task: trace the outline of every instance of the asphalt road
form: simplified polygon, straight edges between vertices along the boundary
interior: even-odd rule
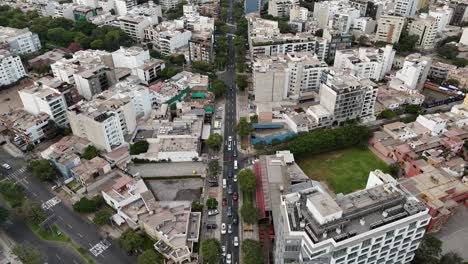
[[[227,193],[229,189],[238,193],[238,187],[237,182],[234,182],[233,177],[228,177],[237,173],[238,172],[234,168],[234,162],[238,157],[238,145],[235,129],[237,123],[236,106],[237,108],[236,97],[236,75],[235,54],[235,50],[232,37],[229,34],[227,38],[229,47],[228,58],[229,56],[229,61],[226,67],[226,71],[219,75],[218,77],[225,82],[228,87],[225,104],[224,137],[225,142],[224,149],[224,155],[223,160],[224,164],[223,179],[226,179],[226,188],[223,188],[223,198],[227,198],[227,205],[222,207],[222,223],[225,223],[227,230],[230,225],[232,229],[232,233],[227,232],[221,236],[221,244],[226,247],[226,255],[231,253],[231,263],[239,263],[239,247],[234,247],[234,237],[239,237],[239,224],[233,224],[233,219],[236,218],[241,221],[239,213],[238,202],[232,199],[232,194]],[[234,0],[230,0],[228,12],[228,22],[233,23],[232,13]],[[229,208],[232,210],[232,216],[228,217],[227,212]],[[232,137],[232,141],[228,139]]]
[[[46,211],[47,215],[51,216],[55,216],[55,224],[79,246],[87,250],[97,263],[108,264],[115,264],[136,263],[136,258],[128,256],[124,251],[119,248],[116,242],[109,239],[106,240],[112,244],[99,254],[93,255],[89,250],[105,239],[99,232],[98,228],[61,203],[58,203]],[[56,196],[48,185],[40,182],[31,175],[26,169],[26,160],[15,158],[11,156],[0,147],[0,164],[7,163],[11,166],[10,170],[1,169],[2,179],[6,177],[24,186],[28,197],[34,201],[41,202],[45,202]]]

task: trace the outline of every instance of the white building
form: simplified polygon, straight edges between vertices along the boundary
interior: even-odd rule
[[[131,99],[133,108],[137,118],[143,117],[142,118],[148,117],[150,115],[152,108],[152,102],[150,92],[147,86],[141,85],[139,79],[135,77],[134,78],[128,77],[126,80],[119,82],[113,87],[111,91],[119,95],[119,97],[128,97]]]
[[[392,79],[389,85],[391,87],[398,90],[408,91],[415,90],[422,90],[423,87],[428,75],[432,61],[431,57],[422,56],[418,53],[406,56],[405,60],[401,69],[397,71],[395,78]]]
[[[148,2],[132,7],[128,12],[128,14],[135,15],[145,16],[155,18],[162,18],[162,11],[161,6],[156,4],[152,1],[148,1]]]
[[[410,22],[409,21],[408,30],[408,35],[415,35],[419,37],[417,44],[416,42],[416,47],[422,49],[431,49],[435,47],[438,27],[438,24],[436,18],[428,16],[426,14],[422,14]]]
[[[355,19],[357,19],[361,16],[360,14],[360,10],[357,9],[352,7],[342,7],[336,11],[330,21],[332,24],[332,28],[337,31],[343,33],[348,33],[353,24]]]
[[[137,5],[137,0],[115,0],[114,4],[115,6],[116,15],[121,16],[125,16],[129,10]]]
[[[48,1],[45,3],[40,4],[40,8],[39,12],[41,16],[45,16],[49,17],[58,18],[62,17],[70,20],[74,20],[74,16],[73,12],[75,7],[75,5],[71,3],[60,3],[56,1]]]
[[[466,28],[463,28],[463,32],[460,40],[459,43],[464,45],[467,46],[468,46],[468,27],[464,27]]]
[[[0,44],[7,44],[9,50],[12,54],[19,55],[31,53],[36,52],[41,49],[41,44],[38,35],[35,33],[30,32],[27,28],[23,29],[19,29],[6,27],[0,27]]]
[[[295,191],[281,196],[279,210],[273,209],[273,215],[275,230],[275,263],[325,263],[329,264],[354,263],[370,264],[375,263],[410,263],[420,243],[430,219],[429,211],[422,202],[410,194],[401,186],[394,181],[386,184],[372,184],[368,188],[345,195],[340,195],[334,198],[319,185],[314,183],[309,185],[296,187]]]
[[[132,15],[126,14],[128,15],[118,17],[120,28],[136,41],[141,42],[144,40],[145,34],[144,32],[145,28],[150,27],[158,23],[158,19],[153,17],[144,16],[138,15]]]
[[[446,131],[447,122],[449,121],[447,116],[446,115],[442,115],[438,113],[434,113],[436,114],[431,114],[419,115],[416,120],[416,122],[429,130],[433,136],[440,135],[441,133]]]
[[[21,57],[12,55],[9,51],[4,49],[0,49],[0,86],[4,86],[9,85],[13,83],[26,76],[27,76],[26,72],[21,61]]]
[[[253,64],[253,86],[256,102],[279,102],[288,99],[298,100],[305,96],[309,96],[314,92],[318,92],[320,85],[320,78],[322,71],[328,68],[326,63],[317,59],[306,52],[295,52],[275,57],[261,57],[256,59]]]
[[[0,123],[8,129],[14,135],[13,142],[17,145],[21,147],[25,147],[30,144],[38,144],[47,137],[47,133],[49,126],[50,117],[45,113],[39,113],[38,115],[34,115],[22,109],[17,109],[10,112],[0,114]]]
[[[392,65],[395,54],[392,45],[386,45],[386,48],[368,48],[362,47],[357,50],[353,49],[347,50],[340,50],[336,51],[334,63],[334,67],[338,69],[350,69],[356,77],[367,79],[371,79],[379,81],[391,70]]]
[[[429,16],[434,17],[437,21],[437,32],[440,33],[445,30],[446,27],[449,23],[451,19],[453,13],[453,9],[452,9],[447,6],[443,6],[435,9],[429,10]]]
[[[293,5],[290,10],[290,14],[289,19],[290,17],[290,22],[295,21],[306,21],[308,20],[309,12],[307,8],[302,7],[298,5]]]
[[[330,21],[331,19],[339,9],[341,7],[342,3],[339,1],[321,1],[319,2],[315,2],[314,5],[313,17],[317,20],[317,24],[319,28],[326,28],[330,26]]]
[[[20,97],[23,104],[25,110],[34,115],[38,115],[42,112],[48,114],[53,121],[59,126],[63,127],[67,125],[68,121],[66,112],[67,106],[65,99],[61,92],[57,90],[49,87],[36,84],[32,86],[18,91]]]
[[[396,0],[394,8],[394,15],[405,17],[410,17],[415,15],[418,5],[418,0]]]
[[[379,19],[377,28],[376,37],[376,41],[380,41],[393,44],[398,42],[400,38],[401,33],[405,25],[405,17],[394,16],[390,15],[382,15]]]
[[[183,24],[175,22],[169,21],[165,21],[158,25],[153,27],[149,27],[145,29],[145,39],[151,41],[155,50],[159,51],[162,55],[166,56],[175,53],[178,48],[187,47],[192,36],[192,32],[183,28]]]
[[[353,23],[351,27],[351,28],[353,32],[356,31],[362,32],[364,34],[372,34],[375,30],[377,23],[376,25],[376,21],[369,17],[359,17],[361,18],[354,19]]]
[[[180,1],[178,0],[162,0],[160,1],[159,2],[159,3],[164,11],[166,11],[170,9],[175,8]]]
[[[299,6],[299,1],[297,0],[270,0],[268,3],[268,14],[279,18],[288,18],[290,15],[290,11],[293,6]]]
[[[89,102],[81,101],[69,108],[67,112],[70,126],[74,135],[87,139],[93,143],[96,148],[109,152],[113,149],[125,144],[124,135],[128,134],[133,132],[136,126],[136,116],[130,98],[118,98],[112,97],[112,93],[104,93],[95,97],[93,101]]]

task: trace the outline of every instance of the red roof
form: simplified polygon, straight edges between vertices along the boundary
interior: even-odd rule
[[[263,191],[262,180],[262,175],[261,170],[260,163],[255,163],[254,166],[254,170],[256,177],[256,200],[260,218],[261,219],[266,217],[265,208],[265,204]]]

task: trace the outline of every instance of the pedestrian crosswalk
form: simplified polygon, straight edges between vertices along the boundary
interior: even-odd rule
[[[54,197],[43,203],[42,203],[41,207],[45,210],[47,210],[60,203],[62,201],[57,197],[56,196]]]
[[[104,239],[95,245],[90,248],[90,252],[96,257],[103,253],[109,246],[110,248],[111,243],[108,241]]]
[[[30,184],[29,183],[24,174],[26,172],[27,168],[28,167],[24,166],[14,171],[10,172],[6,175],[6,179],[8,179],[16,183]]]

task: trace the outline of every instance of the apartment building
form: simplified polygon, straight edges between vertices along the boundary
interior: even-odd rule
[[[11,54],[8,50],[4,49],[0,49],[0,87],[3,86],[9,85],[19,80],[27,75],[19,56],[15,56]]]
[[[451,18],[453,14],[453,9],[446,5],[445,6],[432,9],[430,9],[428,15],[435,18],[437,22],[437,32],[440,33],[444,30],[449,23]]]
[[[71,3],[60,3],[56,1],[48,1],[45,3],[40,3],[39,6],[40,4],[39,14],[42,16],[52,17],[57,18],[62,17],[70,20],[74,20],[74,17],[73,12],[75,5]]]
[[[340,124],[348,120],[359,119],[366,121],[375,120],[374,111],[374,107],[377,95],[377,85],[368,79],[361,79],[348,72],[341,71],[333,68],[322,73],[322,82],[319,94],[320,105],[309,108],[312,112],[316,109],[318,113],[322,113],[324,110],[333,116],[333,125]]]
[[[458,81],[459,83],[458,87],[462,89],[467,89],[468,87],[468,68],[464,67],[466,68],[460,68],[452,70],[450,70],[448,75],[448,79],[454,79]]]
[[[76,21],[83,20],[87,20],[91,18],[102,14],[103,12],[101,7],[92,8],[92,7],[87,6],[83,6],[79,5],[81,6],[75,6],[73,10],[73,20]]]
[[[376,37],[376,41],[380,41],[393,44],[398,42],[400,38],[401,33],[405,25],[405,17],[396,16],[388,15],[382,15],[377,22],[378,22],[377,27]]]
[[[49,124],[50,118],[48,114],[44,113],[40,113],[37,115],[32,114],[22,109],[18,109],[10,112],[0,114],[0,122],[14,136],[13,141],[16,145],[25,150],[28,144],[38,144],[43,140],[47,138],[48,133],[50,130]]]
[[[290,11],[293,6],[299,6],[299,1],[297,0],[272,0],[268,2],[268,14],[279,18],[289,18],[290,14]]]
[[[354,19],[352,24],[351,29],[353,32],[364,34],[371,34],[375,32],[376,25],[377,25],[376,21],[369,17],[359,17],[361,18]]]
[[[352,46],[352,34],[344,33],[334,30],[332,30],[324,29],[323,37],[327,42],[328,48],[328,52],[326,58],[327,61],[333,61],[335,55],[337,50],[350,49]]]
[[[314,5],[313,18],[317,20],[317,26],[322,29],[327,28],[330,26],[330,20],[343,4],[339,1],[323,1],[319,2],[315,2]]]
[[[213,44],[214,40],[212,32],[192,32],[192,36],[189,42],[189,58],[191,62],[200,61],[198,62],[210,63],[214,60],[213,53]]]
[[[418,0],[396,0],[395,3],[394,10],[393,14],[397,16],[406,17],[410,17],[415,15],[418,5]]]
[[[145,39],[149,40],[153,45],[154,49],[158,51],[165,56],[170,55],[175,53],[177,49],[188,46],[189,41],[192,35],[192,32],[183,28],[183,24],[180,24],[176,22],[174,23],[170,21],[165,21],[158,25],[153,27],[149,27],[145,29]]]
[[[397,71],[395,76],[390,82],[389,86],[395,89],[400,90],[408,91],[415,90],[422,90],[423,87],[429,73],[432,60],[430,57],[424,56],[418,53],[407,55],[404,61],[403,65],[401,69]]]
[[[447,80],[449,75],[449,72],[452,71],[456,70],[458,68],[454,65],[440,62],[435,62],[430,65],[429,73],[428,74],[428,78],[432,79],[441,80]]]
[[[38,84],[34,84],[34,85],[18,91],[20,97],[23,104],[24,109],[30,113],[36,115],[41,113],[45,113],[49,115],[52,120],[60,127],[65,127],[68,123],[67,115],[66,114],[67,104],[65,98],[61,92],[53,88],[47,86],[43,86]]]
[[[160,21],[161,18],[162,20],[162,12],[161,5],[155,4],[154,1],[148,1],[148,2],[140,4],[141,5],[136,5],[132,7],[128,10],[127,14],[131,15],[151,17],[153,19],[159,19],[156,21]]]
[[[374,20],[379,20],[381,16],[383,13],[383,5],[382,3],[378,1],[368,0],[352,0],[348,3],[353,7],[359,9],[362,17],[369,17],[373,19]]]
[[[167,10],[175,8],[180,1],[178,0],[161,0],[163,1],[159,1],[159,3],[161,6],[163,11],[167,11]]]
[[[7,27],[0,27],[0,45],[7,45],[7,49],[14,55],[21,55],[36,52],[41,49],[41,44],[38,35],[35,33],[30,32],[28,28],[20,29],[13,28]]]
[[[149,116],[151,112],[152,108],[152,104],[150,92],[148,87],[140,84],[140,80],[135,77],[128,77],[128,78],[115,84],[111,91],[119,97],[130,97],[134,111],[137,118],[143,117],[144,118]]]
[[[415,18],[410,20],[408,27],[408,35],[415,35],[419,37],[417,44],[416,42],[416,47],[422,49],[431,49],[435,47],[438,27],[438,24],[436,18],[428,16],[425,14],[421,14],[420,17]]]
[[[142,42],[145,37],[145,31],[144,33],[145,28],[150,27],[157,24],[158,20],[151,17],[144,16],[140,15],[132,15],[126,14],[128,15],[118,17],[119,24],[121,29],[137,42]]]
[[[418,248],[430,219],[427,207],[399,184],[395,182],[380,184],[369,182],[366,189],[358,191],[345,195],[340,195],[334,198],[329,194],[318,184],[308,184],[304,186],[295,187],[291,193],[281,195],[279,210],[273,211],[273,215],[275,231],[275,263],[360,263],[364,264],[387,263],[410,263],[414,256],[414,251]]]
[[[116,82],[116,78],[115,73],[112,69],[106,66],[102,65],[97,65],[92,67],[88,67],[78,72],[73,74],[73,78],[78,92],[81,96],[87,100],[91,100],[93,96],[102,92],[108,89]]]
[[[341,8],[337,10],[333,16],[331,17],[330,22],[332,26],[332,29],[342,33],[348,33],[351,28],[353,24],[355,19],[357,19],[361,16],[360,14],[360,10],[357,9],[353,7],[341,7]]]
[[[337,51],[335,55],[334,67],[338,69],[350,69],[353,73],[356,76],[363,79],[371,79],[379,81],[383,79],[384,77],[391,69],[395,53],[392,45],[386,45],[386,48],[368,48],[362,47],[358,49],[342,50]]]
[[[289,20],[290,22],[297,21],[303,21],[303,22],[307,21],[309,16],[309,12],[307,8],[302,7],[298,5],[295,5],[290,8]]]
[[[459,1],[450,1],[449,6],[454,9],[453,10],[453,14],[450,21],[450,25],[458,26],[462,26],[463,22],[465,22],[468,17],[468,13],[467,4],[466,2],[462,0],[457,0]]]
[[[125,143],[124,139],[124,135],[128,134],[133,132],[136,126],[136,116],[130,98],[126,97],[119,98],[113,97],[111,92],[97,95],[94,100],[89,102],[81,101],[69,108],[67,112],[70,126],[74,135],[87,139],[92,142],[96,148],[109,152]]]
[[[253,86],[256,102],[278,102],[289,99],[297,100],[304,96],[311,95],[312,92],[318,92],[320,85],[320,78],[322,71],[328,68],[327,64],[306,52],[294,52],[274,57],[260,57],[255,60],[253,64]]]
[[[137,6],[137,0],[115,0],[114,3],[116,15],[121,16],[125,16],[130,9],[136,6]]]

